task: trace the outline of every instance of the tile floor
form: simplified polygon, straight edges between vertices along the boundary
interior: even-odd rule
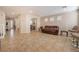
[[[6,35],[5,38],[0,40],[0,51],[7,52],[66,52],[79,51],[79,49],[74,48],[72,45],[71,39],[73,38],[63,36],[59,36],[47,34],[39,32],[33,32],[29,34],[26,34],[14,33],[16,35],[10,36],[11,35]]]

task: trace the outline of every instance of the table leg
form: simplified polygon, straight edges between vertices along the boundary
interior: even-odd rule
[[[66,34],[67,38],[68,36],[68,31]]]
[[[62,31],[61,30],[60,35],[62,35]]]

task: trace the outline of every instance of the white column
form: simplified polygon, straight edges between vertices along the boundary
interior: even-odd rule
[[[21,15],[20,20],[20,29],[21,33],[30,33],[30,16],[28,15]]]
[[[38,17],[37,20],[37,28],[36,26],[37,31],[39,31],[40,25],[40,17]]]

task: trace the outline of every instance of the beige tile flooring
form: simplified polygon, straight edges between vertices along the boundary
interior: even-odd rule
[[[6,35],[7,36],[3,39],[1,39],[0,44],[1,42],[1,46],[0,49],[1,47],[0,51],[6,52],[4,51],[9,52],[52,52],[50,51],[55,52],[68,52],[75,51],[79,51],[79,50],[75,48],[74,49],[72,45],[71,38],[69,37],[61,36],[57,36],[43,33],[39,32],[33,32],[29,34],[23,34],[17,33],[13,36],[15,37],[10,37]]]

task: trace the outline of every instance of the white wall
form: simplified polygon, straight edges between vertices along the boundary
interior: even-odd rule
[[[77,12],[78,12],[78,26],[79,24],[79,8]]]
[[[62,24],[63,22],[63,28],[65,29],[69,29],[73,28],[73,26],[77,25],[78,16],[77,18],[78,15],[77,12],[69,12],[71,13],[67,13],[63,14],[63,19],[62,17],[63,21]]]
[[[73,26],[77,25],[77,21],[78,17],[77,18],[78,15],[76,11],[71,11],[73,12],[69,12],[61,14],[54,15],[41,18],[41,26],[50,25],[55,25],[59,26],[60,30],[62,29],[63,30],[67,30],[72,28]],[[54,17],[54,21],[50,21],[50,17]],[[61,16],[61,20],[57,20],[58,15],[59,16]],[[43,20],[46,18],[48,18],[48,21],[46,22]]]

